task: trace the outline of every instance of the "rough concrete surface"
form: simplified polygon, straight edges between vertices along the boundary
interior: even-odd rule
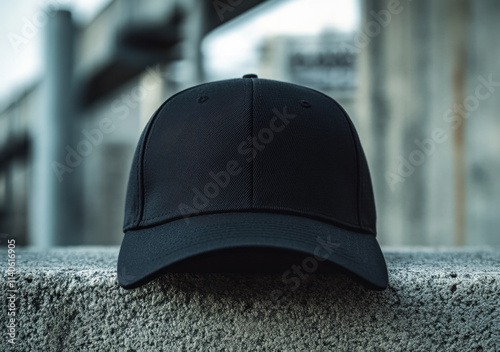
[[[340,274],[312,274],[293,291],[281,281],[281,275],[168,274],[143,287],[129,291],[119,288],[116,279],[117,247],[74,247],[48,250],[22,249],[16,251],[17,282],[16,345],[7,343],[7,281],[4,273],[1,284],[2,328],[0,351],[285,351],[500,351],[500,250],[476,249],[449,250],[407,249],[385,249],[391,286],[384,292],[369,291]],[[279,301],[272,301],[272,292],[277,289],[287,292]],[[7,253],[3,249],[2,268],[6,269]]]

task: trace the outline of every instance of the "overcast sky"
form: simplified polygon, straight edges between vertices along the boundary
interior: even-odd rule
[[[231,77],[243,67],[249,71],[253,71],[257,65],[256,49],[264,37],[279,34],[315,34],[327,28],[332,28],[343,31],[350,31],[359,24],[359,0],[273,0],[252,11],[236,21],[231,22],[210,34],[206,39],[203,46],[206,59],[206,67],[219,79]],[[43,25],[35,25],[41,22],[48,4],[72,9],[75,20],[80,23],[86,23],[107,4],[112,0],[0,0],[0,106],[2,106],[40,76],[42,65],[42,51]],[[20,44],[16,44],[17,35],[27,39]],[[26,29],[34,29],[26,35]]]

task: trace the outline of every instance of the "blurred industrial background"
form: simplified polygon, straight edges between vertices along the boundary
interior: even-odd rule
[[[416,0],[295,0],[273,1],[243,0],[115,0],[71,1],[1,0],[0,80],[0,232],[16,238],[18,245],[47,246],[89,244],[117,244],[121,243],[125,193],[132,156],[140,133],[153,112],[168,96],[197,83],[257,73],[260,77],[294,82],[318,89],[338,100],[346,109],[357,128],[369,162],[377,205],[379,238],[382,245],[500,245],[500,38],[500,1],[490,0]]]

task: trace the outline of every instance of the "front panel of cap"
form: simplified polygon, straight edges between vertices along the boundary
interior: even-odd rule
[[[153,124],[145,146],[143,166],[143,179],[144,209],[140,225],[148,225],[189,215],[226,210],[247,209],[251,207],[251,166],[238,151],[239,144],[250,136],[251,97],[252,93],[250,80],[235,79],[198,86],[176,95],[165,104]]]
[[[269,80],[253,79],[253,136],[256,138],[252,149],[258,152],[248,152],[247,156],[252,157],[252,178],[253,188],[252,201],[255,208],[270,209],[293,210],[330,219],[348,225],[359,227],[357,204],[357,156],[355,144],[349,125],[344,114],[334,101],[320,93],[306,88]]]

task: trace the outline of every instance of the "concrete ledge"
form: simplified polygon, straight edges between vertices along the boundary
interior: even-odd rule
[[[306,279],[293,291],[281,281],[280,275],[201,275],[169,274],[137,290],[128,291],[121,289],[116,282],[117,247],[82,247],[47,250],[21,249],[16,250],[17,286],[16,345],[9,345],[6,338],[7,310],[7,282],[5,273],[1,282],[2,328],[0,351],[185,351],[332,351],[500,351],[500,251],[483,249],[467,250],[425,250],[385,249],[391,286],[384,292],[369,291],[340,275],[315,274]],[[287,292],[278,302],[271,300],[272,292],[277,289]],[[3,249],[2,258],[4,273],[8,255]]]

